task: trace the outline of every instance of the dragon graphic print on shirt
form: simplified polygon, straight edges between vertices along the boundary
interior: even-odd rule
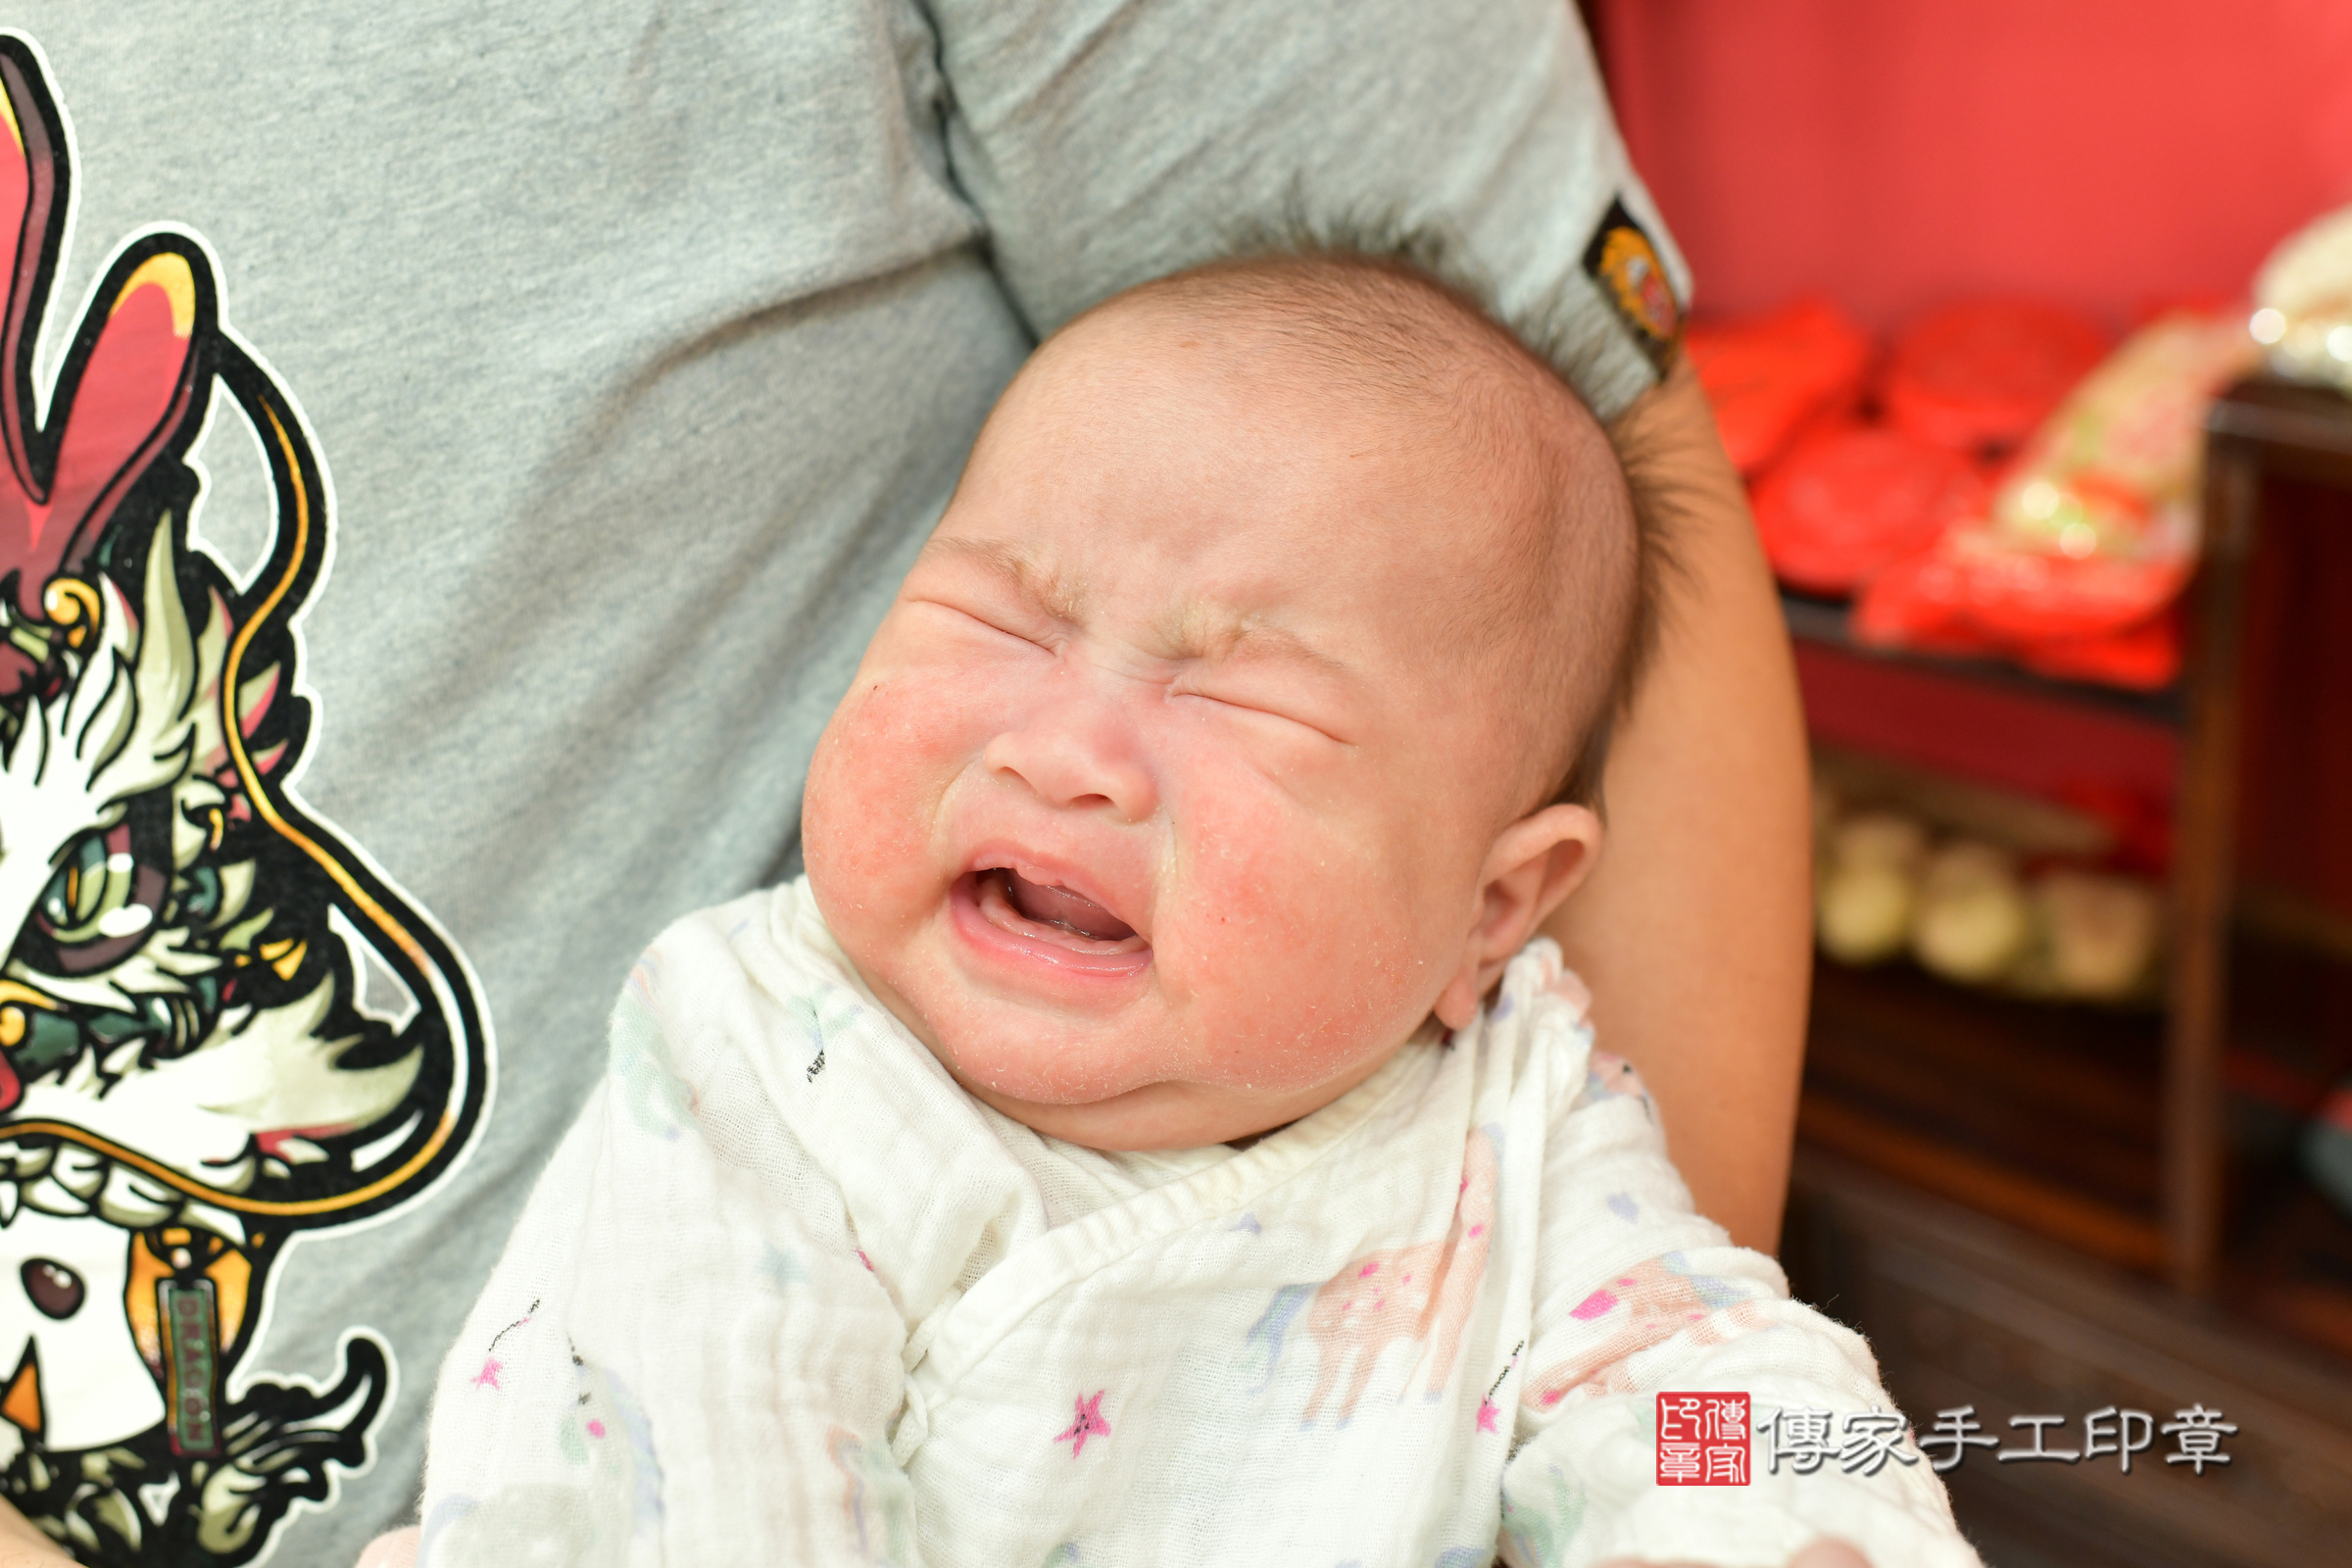
[[[294,401],[221,321],[214,262],[194,235],[162,229],[128,237],[106,270],[46,386],[36,385],[35,352],[70,227],[72,150],[37,49],[0,33],[0,1494],[86,1562],[236,1565],[263,1555],[293,1506],[330,1502],[338,1472],[362,1468],[396,1370],[381,1339],[355,1325],[319,1383],[245,1364],[267,1319],[272,1270],[305,1233],[350,1224],[416,1197],[449,1167],[481,1116],[490,1065],[481,1010],[465,965],[425,915],[302,804],[291,786],[313,728],[293,620],[324,579],[330,492]],[[249,426],[274,480],[269,555],[242,586],[190,529],[201,478],[190,458],[209,421]]]

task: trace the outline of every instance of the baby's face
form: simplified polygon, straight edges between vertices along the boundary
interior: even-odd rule
[[[1366,1078],[1421,1024],[1460,962],[1480,906],[1480,867],[1513,809],[1520,756],[1504,703],[1460,647],[1465,594],[1518,483],[1422,410],[1364,395],[1329,399],[1173,320],[1112,313],[1088,320],[1042,351],[994,416],[953,503],[879,631],[815,755],[805,813],[807,858],[816,897],[839,942],[876,992],[974,1095],[1040,1131],[1102,1148],[1185,1147],[1228,1140],[1293,1120]]]

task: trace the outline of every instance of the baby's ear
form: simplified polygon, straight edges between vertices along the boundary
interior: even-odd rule
[[[1588,874],[1600,848],[1603,827],[1595,811],[1581,805],[1552,805],[1511,824],[1498,836],[1484,865],[1459,968],[1439,997],[1434,1009],[1446,1028],[1461,1029],[1473,1019],[1480,1000],[1510,959]]]

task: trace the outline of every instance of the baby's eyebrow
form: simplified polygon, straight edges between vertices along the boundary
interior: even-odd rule
[[[1223,663],[1261,660],[1306,664],[1332,676],[1352,677],[1356,671],[1351,665],[1290,629],[1259,616],[1221,606],[1195,601],[1186,605],[1176,617],[1167,639],[1174,658]]]
[[[939,554],[962,559],[996,576],[1045,613],[1062,621],[1077,620],[1081,605],[1077,587],[1058,572],[1041,570],[1031,551],[1007,542],[937,535],[926,544],[923,555]]]
[[[1190,599],[1174,610],[1160,629],[1158,655],[1174,662],[1221,664],[1261,660],[1306,665],[1329,675],[1353,679],[1356,668],[1287,627],[1256,613],[1207,600]],[[922,553],[950,557],[971,564],[998,579],[1044,613],[1068,624],[1083,619],[1084,596],[1080,585],[1058,570],[1041,566],[1032,551],[1010,542],[955,536],[933,536]]]

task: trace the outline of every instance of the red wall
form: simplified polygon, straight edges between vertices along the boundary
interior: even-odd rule
[[[1701,313],[1740,313],[1771,305],[1798,290],[1823,290],[1877,326],[1959,292],[2017,291],[2086,305],[2119,324],[2149,303],[2241,294],[2269,246],[2315,214],[2352,200],[2352,0],[1600,0],[1592,7],[1618,111],[1635,159],[1694,268]]]
[[[2352,0],[1588,0],[1632,155],[1694,268],[1700,313],[1735,314],[1770,306],[1798,291],[1824,291],[1878,327],[1956,294],[2000,290],[2070,300],[2122,323],[2148,304],[2242,294],[2268,248],[2313,215],[2352,201]],[[2240,832],[2243,876],[2352,914],[2352,498],[2275,487],[2249,591]],[[1921,722],[1897,703],[1807,670],[1816,728],[1885,747],[1886,722]],[[2018,741],[2016,722],[1960,725],[1938,742]],[[2015,768],[2052,766],[2034,742],[1998,778],[2016,788],[2046,789]],[[1965,757],[1914,759],[1984,775]]]

